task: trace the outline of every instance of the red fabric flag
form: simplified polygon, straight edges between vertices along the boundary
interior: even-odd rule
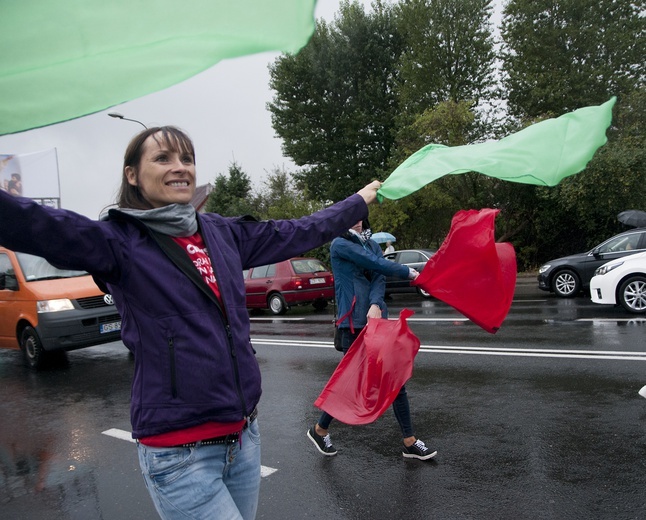
[[[368,424],[380,417],[396,398],[401,388],[412,375],[413,363],[421,342],[409,328],[406,319],[415,313],[408,309],[403,309],[398,320],[371,319],[347,352],[314,404],[343,423],[354,425]]]
[[[494,243],[494,222],[499,210],[489,209],[480,210],[459,211],[453,218],[449,234],[440,248],[427,263],[419,277],[410,284],[423,288],[437,298],[453,307],[488,332],[495,333],[501,326],[509,311],[513,298],[516,280],[516,256],[512,245],[508,243]]]

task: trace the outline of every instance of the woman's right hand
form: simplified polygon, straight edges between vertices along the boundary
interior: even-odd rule
[[[370,204],[376,200],[377,196],[377,191],[381,186],[381,181],[375,180],[357,192],[357,193],[363,197],[366,204]]]

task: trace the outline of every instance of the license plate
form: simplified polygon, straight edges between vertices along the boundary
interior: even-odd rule
[[[115,322],[103,324],[100,325],[100,334],[113,332],[122,330],[121,329],[121,321],[117,321],[119,322]]]
[[[310,280],[310,284],[321,284],[325,283],[325,279],[323,278],[313,278],[311,279]]]

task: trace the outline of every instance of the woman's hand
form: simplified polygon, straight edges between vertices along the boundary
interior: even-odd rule
[[[381,309],[378,305],[374,304],[372,304],[369,309],[367,315],[368,318],[380,318],[382,317],[382,313]]]
[[[376,192],[381,186],[381,181],[375,180],[357,192],[357,193],[363,197],[366,204],[370,204],[375,201],[377,197]]]

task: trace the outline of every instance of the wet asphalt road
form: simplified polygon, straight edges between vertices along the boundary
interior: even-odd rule
[[[401,458],[399,432],[391,410],[371,425],[356,428],[334,422],[330,433],[340,454],[329,458],[319,455],[304,435],[319,414],[312,404],[341,357],[332,347],[332,309],[320,312],[298,307],[279,320],[267,314],[252,314],[252,337],[263,372],[264,389],[259,418],[263,436],[263,477],[258,518],[274,520],[326,517],[332,519],[646,519],[646,400],[636,394],[646,383],[646,317],[636,318],[619,309],[595,305],[584,297],[564,301],[537,290],[534,279],[520,279],[509,317],[496,335],[489,335],[440,302],[396,294],[389,303],[393,317],[405,306],[417,312],[409,322],[422,344],[408,388],[416,434],[439,452],[431,463]],[[155,519],[156,515],[141,479],[134,444],[120,438],[129,432],[128,402],[132,361],[120,342],[69,353],[67,365],[35,374],[23,368],[19,352],[0,351],[0,519]]]

